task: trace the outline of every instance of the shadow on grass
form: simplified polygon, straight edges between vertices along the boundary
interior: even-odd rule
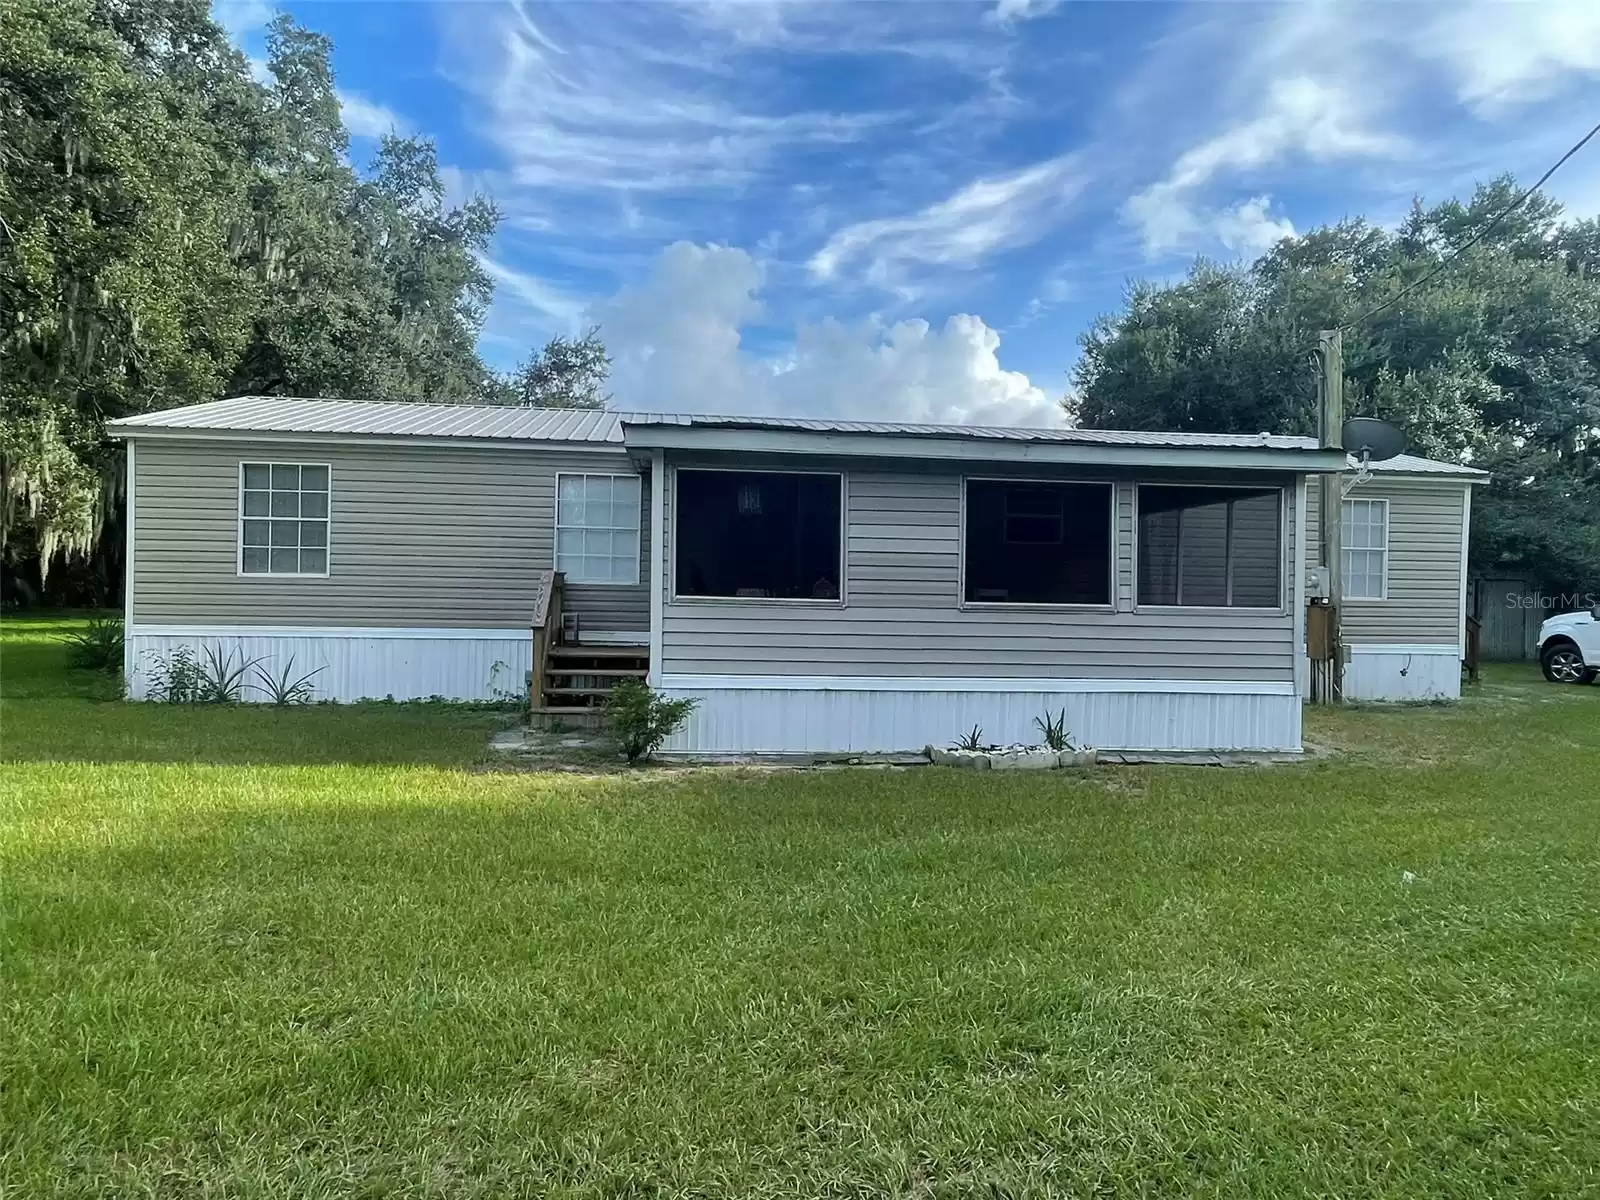
[[[486,758],[488,736],[518,719],[515,710],[429,703],[326,705],[281,708],[259,705],[176,706],[123,702],[121,676],[71,668],[66,635],[83,626],[86,617],[68,614],[39,617],[6,616],[0,635],[0,762],[176,763],[250,765],[470,766]]]
[[[244,765],[424,765],[463,768],[486,759],[488,736],[517,720],[513,712],[463,708],[439,704],[369,704],[280,708],[253,705],[175,706],[121,702],[99,703],[81,698],[7,699],[0,706],[0,761],[182,763]]]

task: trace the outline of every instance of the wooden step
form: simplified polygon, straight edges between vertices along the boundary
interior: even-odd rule
[[[579,675],[608,678],[643,678],[648,676],[648,668],[602,668],[582,666],[558,666],[552,665],[548,670],[549,675],[573,676]]]
[[[545,693],[546,697],[559,696],[609,696],[612,692],[612,688],[572,688],[546,688]]]
[[[620,657],[649,659],[649,646],[591,646],[567,644],[549,646],[549,654],[552,659],[564,657],[609,658],[616,658]]]

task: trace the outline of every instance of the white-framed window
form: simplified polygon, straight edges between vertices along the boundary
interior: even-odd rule
[[[560,473],[557,478],[555,569],[564,573],[567,583],[637,585],[640,581],[641,479],[636,475]]]
[[[1344,499],[1342,510],[1342,590],[1345,599],[1383,600],[1387,595],[1388,503],[1387,499]]]
[[[329,572],[331,470],[328,464],[264,462],[241,462],[239,470],[238,572],[242,575],[325,577]]]

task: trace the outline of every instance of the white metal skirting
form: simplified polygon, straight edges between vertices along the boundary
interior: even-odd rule
[[[135,626],[128,639],[129,693],[133,699],[147,699],[151,674],[161,660],[185,644],[199,654],[209,648],[232,660],[261,659],[261,667],[276,675],[287,669],[296,677],[316,670],[311,682],[315,699],[345,702],[393,697],[398,700],[438,698],[460,701],[522,698],[531,658],[531,634],[523,629],[322,629]],[[251,670],[241,700],[262,702],[269,698]]]
[[[1291,680],[1280,684],[1178,681],[1055,681],[1060,690],[1035,690],[1053,681],[971,679],[951,688],[945,680],[844,681],[790,677],[780,686],[742,686],[736,677],[668,677],[662,679],[662,690],[676,696],[694,696],[700,703],[683,729],[668,742],[665,749],[689,753],[870,752],[913,751],[930,744],[947,745],[976,725],[982,727],[985,742],[1038,742],[1037,716],[1065,709],[1067,726],[1077,742],[1109,750],[1245,750],[1298,751],[1301,747],[1301,703]],[[863,688],[863,681],[890,685]]]
[[[1461,695],[1461,661],[1459,647],[1454,643],[1406,645],[1394,644],[1350,645],[1350,660],[1344,670],[1344,695],[1347,700],[1402,701],[1452,700]]]

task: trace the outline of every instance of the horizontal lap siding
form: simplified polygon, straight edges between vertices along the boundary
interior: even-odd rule
[[[1349,498],[1389,500],[1388,598],[1384,600],[1347,600],[1342,624],[1345,639],[1350,645],[1455,643],[1460,637],[1461,546],[1465,485],[1454,481],[1385,480],[1380,476],[1349,491]],[[1311,530],[1317,529],[1318,498],[1313,487],[1308,508]],[[1307,565],[1319,562],[1317,546],[1308,537]]]
[[[514,628],[529,623],[538,573],[553,566],[555,486],[558,471],[634,474],[625,454],[413,447],[309,445],[140,440],[136,449],[135,624]],[[332,469],[330,575],[323,580],[237,575],[238,470],[241,461],[330,463]],[[566,604],[590,630],[649,630],[648,587],[568,586]],[[648,486],[644,487],[642,547],[648,547]],[[642,548],[641,581],[649,577]]]
[[[663,671],[671,675],[826,675],[912,677],[1289,680],[1293,678],[1293,617],[1286,614],[960,609],[960,476],[854,469],[847,479],[846,606],[798,608],[775,603],[674,603],[669,593],[664,608]],[[1116,494],[1116,576],[1113,594],[1123,610],[1133,605],[1132,486],[1119,485]],[[670,535],[672,489],[668,487],[668,526]]]

